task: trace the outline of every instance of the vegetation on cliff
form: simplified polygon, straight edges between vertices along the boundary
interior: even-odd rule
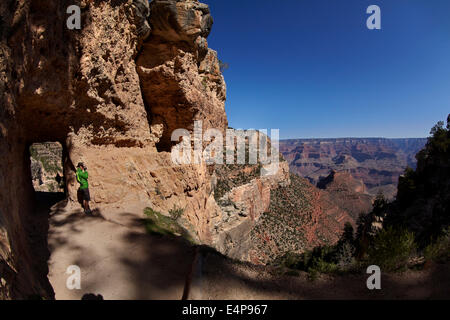
[[[306,179],[294,174],[290,174],[290,186],[281,186],[271,192],[270,208],[262,215],[250,235],[252,246],[250,250],[251,261],[258,263],[271,263],[290,253],[298,254],[318,246],[334,245],[339,239],[339,234],[344,228],[345,223],[355,224],[353,217],[355,209],[341,207],[342,198],[332,194],[326,190],[321,190],[315,187]],[[358,212],[364,211],[361,207],[357,207]]]
[[[450,114],[447,120],[447,126],[441,121],[431,130],[431,134],[424,149],[419,152],[416,157],[418,161],[416,171],[408,167],[399,179],[397,199],[389,204],[380,193],[374,202],[373,210],[365,215],[361,215],[358,220],[356,234],[351,225],[347,224],[339,241],[333,246],[320,246],[300,254],[289,252],[275,260],[273,264],[293,269],[308,271],[314,277],[318,272],[325,273],[347,272],[359,270],[373,264],[378,265],[383,271],[400,271],[409,268],[422,268],[426,262],[445,262],[450,260],[450,214],[449,210],[450,196]]]
[[[164,236],[182,237],[188,241],[192,244],[195,244],[195,241],[188,230],[182,226],[182,222],[179,221],[183,212],[183,209],[174,209],[170,211],[170,216],[163,215],[163,214],[150,208],[146,208],[144,212],[146,216],[145,223],[146,230],[150,234]]]
[[[312,196],[309,190],[310,185],[306,180],[294,174],[290,175],[291,182],[290,186],[276,189],[272,191],[269,210],[262,215],[258,223],[252,231],[250,235],[254,251],[259,253],[261,263],[273,260],[281,253],[289,251],[303,251],[307,245],[307,239],[299,226],[304,226],[312,212]]]
[[[222,197],[228,192],[232,190],[233,188],[244,185],[248,183],[252,180],[256,178],[260,177],[261,169],[261,164],[254,165],[246,164],[247,165],[227,164],[221,165],[216,165],[214,169],[217,180],[214,190],[214,196],[215,200],[219,202]]]
[[[394,226],[404,226],[415,233],[416,240],[421,247],[425,247],[435,239],[442,235],[444,230],[450,225],[450,114],[447,119],[447,126],[444,127],[444,121],[439,121],[432,129],[426,146],[417,155],[417,169],[406,168],[404,175],[399,178],[398,194],[396,199],[389,208],[389,213],[386,218],[386,224]]]

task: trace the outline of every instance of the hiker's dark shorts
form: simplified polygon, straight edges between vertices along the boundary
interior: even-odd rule
[[[90,201],[90,195],[89,188],[85,188],[87,189],[79,189],[81,194],[82,200],[89,201]]]

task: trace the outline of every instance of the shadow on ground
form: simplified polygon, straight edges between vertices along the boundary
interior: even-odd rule
[[[322,275],[316,281],[309,280],[305,272],[299,272],[299,276],[275,275],[269,271],[270,267],[259,266],[243,263],[234,263],[217,254],[207,254],[203,259],[203,278],[201,288],[203,299],[330,299],[334,300],[363,299],[397,299],[401,300],[410,299],[450,299],[450,264],[436,264],[425,270],[419,271],[410,270],[402,273],[386,274],[381,274],[381,290],[368,290],[366,284],[367,279],[370,275],[365,273],[330,276],[331,275]]]
[[[150,235],[145,231],[145,213],[120,212],[121,221],[127,221],[126,225],[109,220],[98,210],[91,216],[86,216],[81,208],[68,210],[63,201],[53,206],[50,216],[49,241],[49,248],[52,255],[49,261],[50,271],[49,279],[53,286],[57,299],[122,299],[181,299],[188,274],[194,269],[193,265],[195,248],[181,237]],[[337,276],[322,276],[314,281],[308,280],[306,273],[300,272],[298,276],[277,275],[268,267],[235,262],[202,246],[200,255],[201,271],[194,277],[191,297],[206,299],[449,299],[450,275],[450,264],[436,265],[427,270],[406,272],[402,274],[382,274],[382,290],[368,290],[366,286],[367,274],[360,274]],[[64,273],[69,265],[78,265],[82,271],[82,290],[69,291],[65,286],[68,275]]]
[[[51,257],[49,261],[50,271],[49,279],[55,289],[56,299],[80,299],[85,294],[100,294],[106,299],[181,299],[186,275],[191,266],[193,249],[185,239],[146,234],[145,226],[145,217],[143,211],[140,219],[136,213],[123,212],[119,214],[122,218],[126,217],[127,225],[108,220],[104,216],[100,210],[95,210],[92,216],[86,216],[81,209],[69,210],[62,205],[54,207],[50,217],[49,246]],[[69,265],[76,265],[80,267],[82,276],[82,290],[69,291],[64,284],[68,276],[65,272]]]

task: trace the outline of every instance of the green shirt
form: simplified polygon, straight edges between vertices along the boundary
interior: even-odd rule
[[[80,183],[80,189],[87,189],[88,187],[88,172],[86,171],[81,170],[83,169],[78,168],[76,172],[77,181]]]

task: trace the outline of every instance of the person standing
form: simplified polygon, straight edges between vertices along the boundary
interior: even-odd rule
[[[76,175],[78,183],[80,184],[79,191],[81,193],[83,204],[83,206],[85,214],[91,214],[92,212],[89,206],[90,196],[88,180],[88,176],[87,167],[81,162],[79,162],[77,166]]]

